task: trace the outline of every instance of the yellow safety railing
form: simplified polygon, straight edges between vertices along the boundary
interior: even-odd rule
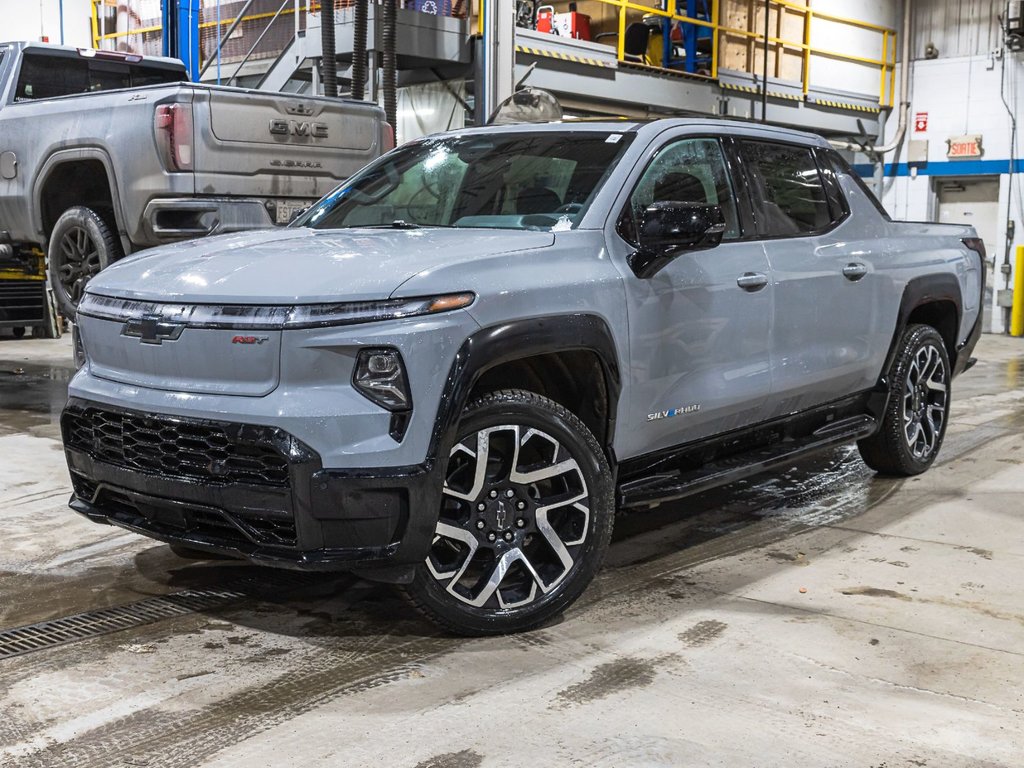
[[[625,36],[629,14],[641,13],[646,17],[658,17],[674,22],[681,22],[711,30],[711,62],[709,78],[718,79],[720,51],[720,38],[724,35],[746,38],[765,47],[765,56],[769,47],[775,47],[777,57],[785,50],[798,51],[801,56],[801,75],[800,82],[802,93],[806,96],[810,88],[812,55],[875,67],[879,70],[878,102],[880,106],[892,106],[895,75],[896,29],[853,18],[812,8],[809,0],[806,5],[786,0],[767,0],[777,13],[790,12],[802,15],[803,19],[800,40],[768,35],[766,44],[763,32],[736,28],[721,24],[722,3],[718,0],[710,0],[710,20],[689,16],[680,9],[686,0],[667,0],[663,7],[643,4],[635,0],[590,0],[617,9],[617,58],[623,63],[636,63],[625,54]],[[876,32],[881,36],[879,56],[863,56],[822,47],[812,42],[812,26],[815,19],[849,26],[854,28]],[[758,0],[757,5],[763,7],[763,3]]]

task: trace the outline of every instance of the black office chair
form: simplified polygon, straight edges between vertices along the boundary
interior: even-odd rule
[[[623,55],[625,60],[650,65],[647,53],[651,32],[651,27],[641,22],[633,22],[626,27],[623,48]]]

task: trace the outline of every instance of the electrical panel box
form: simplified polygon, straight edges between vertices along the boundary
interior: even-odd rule
[[[1004,19],[1004,30],[1006,46],[1013,51],[1020,51],[1024,46],[1024,0],[1011,0],[1007,4]]]
[[[909,140],[907,150],[907,160],[908,164],[925,164],[928,160],[928,140]]]

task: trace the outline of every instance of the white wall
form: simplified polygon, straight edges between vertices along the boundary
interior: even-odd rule
[[[828,13],[898,30],[902,19],[900,3],[889,0],[862,0],[858,3],[847,0],[815,0],[811,5],[816,14],[812,17],[811,42],[815,48],[866,58],[883,59],[883,34],[879,31],[823,18],[817,14]],[[861,94],[878,94],[880,86],[879,69],[875,66],[842,60],[823,55],[812,55],[810,85],[814,87]]]
[[[913,24],[916,31],[913,57],[923,57],[926,43],[931,42],[943,57],[961,57],[988,53],[1002,46],[998,17],[1005,12],[1006,0],[915,0]]]
[[[1016,245],[1024,245],[1024,173],[1010,173],[1012,155],[1016,171],[1023,167],[1024,142],[1019,137],[1011,147],[1011,111],[1019,120],[1018,133],[1024,130],[1024,116],[1017,107],[1024,104],[1024,53],[1002,53],[1002,35],[996,16],[1004,12],[1003,0],[917,0],[914,5],[910,97],[910,121],[905,141],[897,151],[887,155],[882,202],[896,219],[935,220],[937,215],[937,185],[946,179],[1000,178],[998,240],[988,255],[995,258],[994,289],[999,290],[1006,286],[999,269],[1004,259],[1007,215],[1016,222],[1016,235],[1011,252],[1011,264]],[[948,138],[963,134],[981,134],[984,155],[978,160],[952,160],[946,157]],[[927,163],[915,170],[906,164],[909,140],[928,141]],[[928,131],[915,132],[912,118],[917,112],[928,112]],[[885,141],[892,139],[897,124],[895,110],[886,125]],[[938,47],[939,57],[928,61],[923,58],[928,41]],[[1002,310],[993,311],[993,331],[1003,331]],[[857,156],[857,163],[867,163],[867,157]]]
[[[61,0],[0,0],[0,38],[6,41],[23,40],[39,41],[44,37],[48,37],[51,43],[59,44],[61,40]],[[63,0],[64,35],[65,44],[81,47],[92,47],[91,23],[91,5],[89,0]]]

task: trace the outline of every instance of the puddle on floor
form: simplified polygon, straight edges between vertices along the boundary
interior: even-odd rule
[[[0,359],[0,434],[9,434],[29,431],[39,427],[49,426],[56,427],[67,397],[67,385],[74,373],[73,364],[69,361],[65,364],[54,363],[38,365],[16,360]]]

